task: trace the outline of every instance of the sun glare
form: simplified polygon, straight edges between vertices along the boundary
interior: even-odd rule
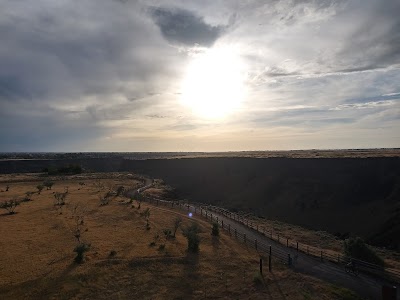
[[[182,103],[188,107],[197,115],[204,118],[222,118],[239,108],[245,93],[244,76],[244,68],[239,56],[233,49],[227,48],[220,48],[216,49],[210,49],[196,56],[190,65],[188,66],[187,73],[183,82],[182,95]]]

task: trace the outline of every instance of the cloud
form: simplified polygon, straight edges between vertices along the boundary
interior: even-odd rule
[[[321,131],[318,144],[329,143],[322,133],[335,129],[338,136],[356,132],[355,141],[363,131],[364,138],[373,137],[381,143],[387,135],[386,145],[399,142],[394,133],[399,126],[400,39],[399,2],[395,0],[335,1],[293,0],[245,1],[190,1],[175,0],[127,1],[89,0],[73,3],[66,1],[38,0],[33,4],[28,0],[0,1],[0,134],[3,138],[0,150],[81,150],[163,150],[160,145],[172,151],[182,137],[186,146],[196,141],[198,147],[214,143],[217,138],[232,146],[244,143],[260,149],[271,136],[280,145],[290,145],[286,137],[301,133],[307,136]],[[247,96],[242,102],[241,109],[221,120],[203,120],[181,104],[182,82],[192,59],[207,53],[209,48],[235,49],[245,72]],[[304,141],[304,145],[316,142],[317,137]]]
[[[149,11],[154,21],[158,26],[164,38],[170,42],[190,46],[199,45],[208,47],[214,44],[214,43],[223,33],[226,27],[219,25],[216,26],[205,23],[203,18],[190,11],[177,8],[170,8],[152,7]]]

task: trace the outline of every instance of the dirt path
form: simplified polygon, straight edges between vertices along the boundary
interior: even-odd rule
[[[207,212],[219,217],[218,218],[219,221],[223,221],[225,226],[230,226],[232,231],[233,227],[239,232],[246,235],[249,240],[256,240],[260,243],[272,246],[272,249],[276,249],[281,252],[285,252],[293,257],[297,254],[298,255],[297,259],[291,267],[295,272],[299,272],[316,277],[339,286],[342,286],[352,290],[359,294],[359,295],[368,299],[381,299],[382,285],[397,286],[397,296],[400,300],[400,284],[363,274],[356,276],[346,273],[343,267],[328,261],[322,261],[316,258],[287,247],[247,227],[242,224],[215,212]],[[191,205],[190,209],[192,212],[200,210]]]
[[[218,217],[219,223],[223,222],[225,228],[230,227],[232,232],[236,229],[238,236],[246,235],[246,239],[252,241],[257,240],[258,245],[263,246],[265,249],[272,245],[272,250],[281,253],[290,254],[291,258],[298,257],[293,262],[291,267],[294,271],[309,275],[323,280],[330,283],[347,288],[354,291],[362,297],[366,299],[382,299],[381,293],[383,285],[393,286],[397,286],[397,296],[400,300],[400,284],[368,275],[364,274],[360,274],[356,276],[345,272],[344,267],[328,261],[322,261],[319,259],[301,252],[297,252],[296,249],[289,248],[240,223],[213,211],[207,211],[208,216],[212,214],[214,218]],[[190,206],[185,208],[186,213],[182,213],[174,209],[164,208],[154,205],[158,209],[164,210],[188,217],[187,213],[192,212],[194,218],[199,219],[200,207]],[[203,216],[205,215],[206,210],[203,208]],[[167,201],[159,200],[160,204]],[[203,217],[201,220],[205,222]],[[211,221],[207,219],[208,223]],[[262,256],[264,253],[260,253]]]

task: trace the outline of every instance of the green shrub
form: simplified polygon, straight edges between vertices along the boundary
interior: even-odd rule
[[[16,207],[20,205],[20,201],[13,199],[11,200],[2,202],[1,204],[0,202],[0,208],[5,209],[8,211],[8,214],[15,214],[15,211]]]
[[[215,222],[212,224],[212,230],[211,234],[214,236],[219,236],[219,224]]]
[[[47,181],[43,182],[43,186],[47,188],[47,190],[51,190],[51,189],[54,184],[54,182],[50,181],[45,180]]]
[[[361,238],[357,237],[355,238],[351,238],[344,241],[344,254],[347,256],[365,261],[384,267],[384,262],[382,258],[380,257],[370,248],[368,246]]]
[[[264,281],[263,277],[259,271],[257,272],[256,272],[253,278],[253,281],[254,285],[258,286],[262,286],[264,285]]]
[[[172,237],[172,233],[170,229],[164,229],[163,232],[165,236],[166,239],[168,239]]]
[[[197,223],[193,223],[189,226],[188,226],[184,229],[183,230],[183,235],[187,238],[188,244],[188,251],[193,252],[195,253],[199,251],[199,246],[200,242],[199,233],[200,230],[198,225]]]
[[[37,185],[36,187],[38,190],[38,194],[40,194],[44,187],[44,185]]]
[[[86,243],[80,243],[75,247],[74,252],[78,253],[74,260],[77,263],[82,263],[84,260],[84,253],[90,250],[91,245]]]

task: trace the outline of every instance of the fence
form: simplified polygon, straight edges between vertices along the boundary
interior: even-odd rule
[[[222,208],[201,203],[191,203],[179,201],[171,201],[155,198],[143,197],[144,200],[156,205],[163,205],[183,209],[202,216],[214,222],[216,222],[234,238],[243,243],[256,249],[261,256],[267,257],[271,263],[271,256],[290,266],[297,256],[292,257],[290,251],[286,252],[276,247],[274,248],[270,245],[264,243],[257,239],[250,240],[248,236],[235,227],[225,223],[217,218],[219,215],[239,223],[272,240],[287,247],[316,258],[322,262],[327,261],[337,264],[347,264],[351,259],[360,271],[370,274],[376,275],[398,281],[400,278],[400,270],[388,268],[384,268],[381,266],[357,259],[351,258],[332,251],[328,252],[325,250],[312,246],[275,234],[272,230],[268,230],[265,226],[260,226],[254,223],[246,217]],[[151,185],[141,189],[143,190]]]
[[[328,252],[319,248],[312,246],[275,234],[272,230],[268,230],[266,227],[255,224],[250,220],[236,213],[231,212],[225,209],[213,206],[204,206],[210,210],[218,213],[258,232],[281,244],[286,245],[286,247],[295,249],[298,251],[317,258],[323,261],[329,261],[338,264],[346,264],[352,260],[360,271],[367,273],[398,280],[400,279],[400,270],[389,268],[385,268],[381,266],[357,259],[351,258],[332,251]]]

